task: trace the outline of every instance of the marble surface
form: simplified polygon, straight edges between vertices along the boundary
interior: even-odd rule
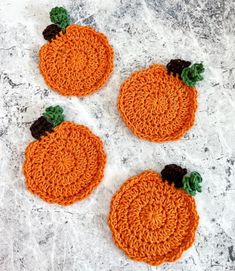
[[[1,0],[0,7],[0,182],[0,271],[22,270],[33,271],[45,270],[118,271],[168,270],[173,271],[216,271],[235,270],[235,134],[234,46],[235,10],[234,1],[186,0],[69,0],[59,1]],[[196,197],[198,209],[201,218],[195,245],[185,253],[181,259],[175,263],[153,267],[130,260],[113,244],[110,232],[106,222],[111,197],[125,179],[148,168],[159,171],[168,163],[178,163],[190,169],[198,170],[204,176],[203,192]],[[47,204],[26,190],[22,170],[25,148],[33,140],[29,131],[30,124],[39,116],[47,105],[58,104],[64,107],[67,120],[87,125],[103,139],[108,157],[108,161],[103,182],[88,199],[68,207]],[[199,95],[198,99],[199,105],[195,125],[180,141],[164,144],[154,144],[139,140],[125,127],[117,112],[116,101],[121,82],[136,70],[154,63],[167,63],[170,59],[178,57],[196,62],[202,60],[206,68],[205,80],[198,85]],[[106,34],[115,50],[115,70],[107,85],[99,92],[87,98],[65,98],[50,90],[43,81],[38,69],[38,50],[45,43],[40,32],[49,24],[48,12],[54,5],[63,5],[70,11],[73,21],[79,24],[89,25]]]

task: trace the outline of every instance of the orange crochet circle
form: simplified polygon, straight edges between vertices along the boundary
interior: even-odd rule
[[[41,72],[48,86],[65,96],[86,96],[96,91],[102,87],[108,79],[113,69],[113,49],[109,44],[107,38],[101,33],[97,32],[91,28],[86,26],[71,25],[66,28],[66,34],[60,34],[57,38],[46,44],[40,49],[39,56],[40,61],[39,66]]]
[[[155,64],[134,74],[122,84],[118,101],[118,109],[123,120],[135,135],[143,139],[156,142],[160,142],[176,140],[183,136],[187,130],[193,126],[197,104],[197,93],[196,89],[185,85],[179,78],[169,74],[168,73],[164,66]]]
[[[142,261],[154,265],[159,265],[165,262],[171,262],[176,260],[181,256],[183,252],[191,246],[194,241],[199,218],[197,213],[194,199],[185,192],[170,185],[166,182],[163,182],[159,174],[151,171],[145,171],[139,175],[133,177],[126,181],[116,193],[112,200],[109,216],[109,225],[112,232],[115,243],[131,258],[138,261]]]
[[[55,203],[63,205],[69,205],[88,196],[99,183],[103,177],[106,158],[101,140],[90,131],[87,127],[69,122],[64,122],[54,128],[54,131],[48,134],[41,139],[30,144],[26,149],[25,156],[26,157],[23,168],[27,187],[30,191],[50,203]]]

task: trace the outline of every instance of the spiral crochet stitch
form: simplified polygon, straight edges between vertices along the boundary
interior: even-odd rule
[[[57,126],[58,125],[62,122],[64,121],[63,108],[57,105],[58,106],[51,106],[45,109],[47,110],[43,113],[43,116],[47,118],[49,122],[50,121],[53,125],[53,126]]]
[[[184,176],[183,181],[183,187],[186,192],[192,196],[195,196],[196,194],[196,192],[201,192],[202,190],[201,184],[202,182],[202,178],[200,174],[198,172],[194,171],[192,172],[191,172],[190,176]]]
[[[66,28],[66,33],[62,33],[50,42],[41,47],[39,54],[39,68],[48,86],[65,96],[86,96],[100,89],[107,81],[113,69],[113,49],[109,44],[107,38],[101,33],[97,32],[91,28],[86,26],[71,25]]]
[[[96,136],[86,127],[82,125],[77,125],[71,122],[64,122],[54,128],[54,131],[41,138],[41,140],[31,143],[27,148],[25,154],[25,161],[23,167],[23,171],[26,178],[26,183],[28,190],[50,203],[56,203],[62,205],[68,205],[85,198],[89,195],[100,182],[103,177],[106,158],[101,140]]]
[[[176,189],[174,186],[162,181],[160,175],[152,171],[145,171],[139,175],[134,177],[126,181],[116,193],[112,199],[108,222],[116,245],[122,249],[131,259],[145,262],[152,265],[159,265],[165,262],[172,262],[178,259],[186,249],[187,249],[193,244],[195,237],[195,233],[198,225],[199,217],[197,213],[194,199],[181,189]]]
[[[137,136],[143,139],[155,142],[162,142],[174,140],[178,140],[180,138],[193,126],[197,107],[197,93],[196,89],[186,85],[177,77],[175,77],[167,72],[166,68],[162,65],[155,64],[146,69],[141,70],[135,73],[122,84],[118,100],[118,109],[122,118],[131,131]]]

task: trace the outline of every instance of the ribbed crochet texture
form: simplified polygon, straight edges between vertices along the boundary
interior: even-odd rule
[[[176,189],[174,186],[162,181],[160,175],[152,171],[145,171],[139,175],[134,177],[126,181],[116,193],[112,199],[108,222],[116,245],[122,249],[132,260],[142,261],[152,265],[159,265],[165,262],[172,262],[180,258],[183,252],[193,244],[195,237],[195,233],[198,225],[199,217],[197,213],[194,199],[181,189]]]
[[[101,140],[90,131],[87,127],[69,122],[62,122],[59,126],[55,127],[53,132],[49,133],[40,140],[32,143],[27,147],[25,154],[25,160],[23,168],[27,187],[30,191],[50,203],[55,203],[63,205],[68,205],[87,197],[100,182],[103,176],[106,158]]]
[[[118,109],[123,120],[135,135],[143,139],[155,142],[162,142],[174,140],[178,140],[180,138],[193,126],[195,117],[195,112],[197,108],[197,92],[195,88],[185,85],[177,76],[175,77],[167,72],[166,68],[162,65],[155,64],[146,69],[141,70],[135,73],[122,84],[118,100]]]
[[[100,89],[107,81],[113,69],[113,49],[109,44],[107,38],[101,33],[97,32],[91,28],[86,26],[71,25],[66,28],[66,34],[60,33],[57,38],[46,44],[40,49],[39,56],[40,61],[39,64],[40,71],[49,87],[66,96],[86,96]]]

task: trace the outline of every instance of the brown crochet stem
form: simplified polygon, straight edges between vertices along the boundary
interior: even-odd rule
[[[41,116],[31,125],[30,129],[32,136],[36,139],[40,139],[40,138],[53,130],[53,124],[46,119],[45,117]]]
[[[50,24],[52,25],[48,25],[44,31],[42,32],[44,39],[50,41],[55,38],[56,38],[56,36],[62,31],[62,27],[61,29],[58,25],[54,24]]]
[[[183,181],[182,183],[183,176],[187,174],[187,170],[186,168],[182,168],[179,166],[175,164],[169,164],[171,165],[166,165],[164,169],[161,171],[161,175],[164,180],[167,180],[169,184],[170,184],[174,183],[176,188],[179,188],[183,187]]]
[[[188,67],[192,64],[191,63],[190,61],[187,61],[179,59],[172,59],[166,66],[167,69],[169,73],[172,73],[175,77],[177,73],[181,79],[181,74],[184,68]]]

